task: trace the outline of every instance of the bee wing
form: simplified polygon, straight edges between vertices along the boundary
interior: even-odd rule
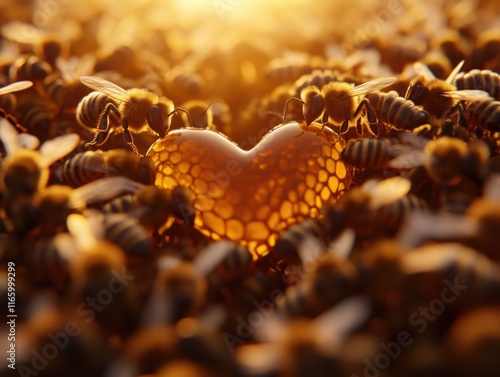
[[[97,243],[97,239],[94,233],[93,228],[91,224],[89,219],[84,216],[80,214],[70,214],[67,218],[67,227],[70,233],[73,237],[78,248],[81,252],[85,252],[92,249],[96,247]]]
[[[228,254],[231,248],[235,246],[232,242],[225,240],[221,240],[210,244],[202,250],[199,253],[194,259],[192,263],[199,273],[203,276],[205,276],[213,270]]]
[[[443,96],[455,99],[467,101],[468,100],[480,100],[489,99],[493,100],[493,98],[487,92],[480,90],[457,90],[455,91],[447,91],[441,94]]]
[[[54,243],[62,258],[67,261],[71,261],[75,259],[80,253],[74,238],[68,233],[58,233],[54,238]]]
[[[102,78],[94,76],[81,76],[80,79],[81,82],[88,87],[96,91],[99,91],[119,101],[128,103],[133,102],[131,96],[126,90],[111,82]]]
[[[454,262],[463,251],[465,247],[457,243],[452,243],[446,244],[441,243],[433,245],[426,245],[425,248],[421,252],[417,249],[404,255],[403,254],[401,267],[406,274],[415,274],[425,272],[429,272],[443,269],[444,268]]]
[[[304,237],[300,244],[297,251],[299,255],[301,261],[304,268],[308,268],[316,263],[318,258],[318,255],[325,252],[327,249],[327,245],[320,239],[311,234],[307,233]]]
[[[24,90],[32,86],[34,82],[26,80],[24,81],[19,81],[5,86],[1,88],[0,89],[0,95],[2,95],[19,91]]]
[[[56,61],[56,65],[64,81],[72,83],[78,81],[81,76],[92,72],[92,69],[95,64],[95,58],[89,54],[79,57],[73,56],[67,59],[59,57]]]
[[[278,371],[283,360],[282,347],[274,343],[260,343],[256,344],[245,344],[237,347],[234,351],[234,355],[236,363],[246,375],[253,376],[271,376],[278,375]]]
[[[416,167],[423,165],[427,157],[424,152],[425,151],[419,150],[413,150],[412,152],[406,153],[398,156],[391,160],[388,165],[392,168],[397,169],[408,169]]]
[[[95,203],[109,200],[126,193],[133,193],[145,186],[144,185],[124,177],[117,176],[115,177],[108,177],[99,179],[72,190],[70,197],[70,206],[73,205],[77,206],[77,203],[83,201],[87,204]]]
[[[12,21],[3,26],[1,30],[2,34],[6,39],[16,43],[33,45],[42,39],[46,33],[42,30],[34,26],[24,22],[18,21]]]
[[[435,75],[432,72],[427,66],[420,62],[415,62],[413,66],[414,71],[416,72],[418,76],[422,77],[427,82],[431,81],[436,79]]]
[[[365,298],[360,296],[356,296],[345,300],[317,317],[313,321],[314,331],[317,337],[319,345],[327,350],[340,345],[343,339],[354,330],[365,322],[371,316],[371,307],[369,301]]]
[[[409,249],[413,248],[428,240],[436,240],[472,236],[476,234],[479,227],[477,221],[461,216],[450,214],[440,214],[438,215],[420,211],[415,211],[408,215],[403,225],[395,238],[400,244]]]
[[[0,139],[4,145],[7,155],[13,154],[19,147],[19,134],[17,130],[5,119],[0,119]]]
[[[26,133],[22,133],[18,135],[18,143],[19,147],[26,149],[33,150],[37,149],[40,145],[40,141],[36,136]]]
[[[343,258],[348,259],[351,252],[353,248],[355,241],[355,232],[351,228],[347,228],[341,232],[339,236],[332,241],[328,247],[328,250],[330,254]]]
[[[398,79],[394,77],[384,77],[382,78],[378,78],[354,87],[349,90],[349,96],[354,96],[363,95],[377,90],[382,89],[391,85]]]
[[[495,202],[500,203],[500,174],[494,174],[485,182],[484,189],[484,197]]]
[[[389,178],[379,182],[371,180],[364,183],[362,187],[371,194],[370,207],[372,209],[376,209],[386,204],[390,203],[403,197],[408,193],[411,187],[411,183],[408,179],[397,176]]]
[[[77,134],[72,133],[57,137],[53,139],[45,141],[40,147],[39,151],[42,155],[42,161],[46,166],[50,166],[52,163],[65,156],[69,153],[79,144],[80,138]]]
[[[450,84],[454,82],[457,75],[460,71],[464,64],[464,60],[462,60],[452,71],[449,75],[445,81]]]

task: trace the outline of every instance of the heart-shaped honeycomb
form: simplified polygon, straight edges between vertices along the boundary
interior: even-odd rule
[[[332,130],[315,123],[309,126],[295,122],[291,122],[272,129],[252,150],[244,151],[221,134],[210,130],[186,129],[172,132],[152,145],[148,153],[154,161],[157,170],[156,185],[165,189],[170,189],[180,184],[189,189],[192,194],[196,211],[195,227],[204,234],[216,240],[226,238],[248,246],[256,258],[267,253],[281,232],[289,226],[309,217],[317,217],[323,202],[335,202],[351,183],[352,173],[340,159],[340,153],[344,144]]]

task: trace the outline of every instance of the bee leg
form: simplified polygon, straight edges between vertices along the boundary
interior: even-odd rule
[[[346,118],[342,124],[340,128],[340,134],[343,135],[348,131],[350,115],[349,113]]]
[[[296,97],[292,97],[286,100],[284,111],[283,114],[283,122],[285,122],[286,116],[287,111],[289,103],[292,101],[298,102],[305,106],[305,105],[304,101]]]
[[[167,115],[167,119],[174,114],[179,111],[183,112],[187,115],[190,126],[191,127],[193,128],[194,127],[192,119],[190,114],[187,110],[183,108],[177,107],[171,112]],[[169,129],[165,130],[164,135],[165,136],[168,131],[168,130]]]
[[[366,109],[366,115],[368,119],[369,126],[371,131],[374,135],[379,136],[380,132],[379,128],[377,124],[377,118],[373,109],[369,102],[365,97],[360,103],[355,111],[354,118],[357,118],[363,107]],[[357,131],[358,135],[362,135],[362,126],[358,122]]]
[[[127,144],[133,149],[134,153],[140,157],[144,157],[138,151],[137,147],[135,146],[132,134],[128,128],[128,119],[123,117],[122,122],[123,132],[123,136]]]
[[[21,126],[13,116],[6,113],[1,109],[0,110],[0,118],[4,118],[5,119],[15,128],[23,132],[28,132],[28,131],[25,127]]]
[[[323,130],[328,121],[329,116],[327,112],[325,111],[323,114],[321,122],[322,126],[320,130],[317,133],[318,136]]]
[[[92,141],[84,145],[87,147],[96,145],[99,146],[101,145],[108,139],[110,127],[109,128],[110,121],[109,117],[111,112],[120,119],[120,114],[116,106],[112,103],[108,103],[103,111],[98,124],[97,131]]]

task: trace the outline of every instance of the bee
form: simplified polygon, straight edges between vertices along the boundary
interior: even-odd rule
[[[465,177],[475,180],[479,183],[484,179],[487,172],[487,165],[489,154],[488,147],[483,143],[479,144],[475,143],[467,143],[461,139],[444,136],[434,140],[429,141],[420,139],[424,144],[407,153],[404,153],[390,161],[389,165],[394,168],[411,168],[423,165],[429,177],[435,182],[449,186],[453,186],[458,183]]]
[[[1,98],[10,98],[7,102],[6,107],[0,108],[0,118],[4,118],[13,126],[22,129],[22,126],[18,126],[16,119],[12,115],[8,114],[13,111],[16,107],[17,103],[16,97],[8,96],[12,93],[30,88],[34,84],[30,81],[20,81],[5,86],[0,89],[0,94]]]
[[[402,303],[404,297],[400,286],[404,286],[405,280],[401,259],[406,254],[407,249],[392,239],[382,239],[373,243],[359,254],[353,257],[353,261],[360,276],[360,283],[362,291],[381,306],[387,309],[395,312]],[[404,319],[407,320],[406,315]]]
[[[79,37],[80,29],[75,22],[65,22],[57,33],[49,32],[24,22],[16,21],[12,21],[2,26],[2,35],[8,40],[21,45],[26,45],[31,47],[31,51],[40,59],[48,63],[54,70],[56,67],[56,62],[58,58],[68,56],[70,47],[69,43]]]
[[[126,90],[104,79],[93,76],[82,76],[80,79],[82,83],[92,89],[103,93],[114,100],[113,102],[108,102],[100,116],[95,137],[87,146],[97,145],[98,146],[102,145],[108,138],[112,123],[109,113],[113,113],[117,118],[121,120],[121,129],[125,141],[133,150],[138,155],[140,155],[134,143],[132,133],[138,134],[144,132],[161,137],[165,136],[170,126],[170,116],[180,108],[175,109],[172,101],[165,97],[159,97],[155,94],[144,89],[132,89]],[[87,109],[81,109],[82,112]]]
[[[452,109],[462,100],[473,100],[490,98],[486,92],[479,90],[457,90],[457,88],[453,83],[464,62],[462,61],[454,68],[446,80],[439,80],[434,75],[425,65],[418,63],[414,64],[415,69],[424,80],[423,84],[410,85],[405,97],[413,102],[416,106],[421,106],[429,114],[429,123],[436,127],[441,126],[444,121],[445,115]]]
[[[500,314],[500,310],[498,306],[484,306],[461,314],[453,323],[445,335],[444,342],[448,355],[450,355],[449,362],[450,374],[465,377],[473,377],[479,369],[484,376],[495,376],[498,370],[498,360],[496,357],[496,350],[500,341],[500,334],[498,326],[496,324]]]
[[[75,311],[65,310],[61,306],[46,300],[41,300],[35,312],[20,326],[18,337],[27,342],[36,350],[41,350],[49,344],[56,345],[66,345],[58,349],[58,358],[48,358],[44,366],[44,371],[41,375],[59,376],[66,370],[75,368],[83,375],[92,375],[107,368],[110,360],[116,356],[112,346],[102,337],[102,329],[95,322],[89,321],[91,309],[82,310],[83,316],[76,315]],[[93,362],[89,363],[74,359],[74,349],[78,349],[80,353],[92,358]],[[69,336],[67,323],[71,323],[71,329],[82,332],[82,336]],[[23,352],[20,360],[30,366],[31,355]],[[49,341],[46,334],[59,334],[62,336],[55,342]],[[78,304],[85,301],[88,297],[84,297]],[[119,299],[113,295],[113,302]],[[67,338],[62,335],[67,334]]]
[[[83,57],[81,58],[73,57],[69,59],[56,59],[56,65],[58,70],[44,79],[43,84],[44,89],[51,101],[58,106],[60,112],[67,111],[72,112],[76,110],[81,100],[91,92],[90,89],[82,84],[79,78],[82,73],[87,74],[91,73],[94,63],[94,59],[90,57]],[[100,110],[99,114],[93,118],[94,120],[84,124],[84,127],[88,124],[95,126],[97,123],[98,116],[104,109],[104,104]]]
[[[428,206],[425,200],[413,194],[409,194],[384,205],[379,208],[377,212],[377,221],[382,224],[384,228],[396,232],[401,225],[407,215],[415,211],[428,211]]]
[[[77,303],[77,313],[87,316],[91,313],[93,319],[95,318],[101,330],[107,334],[118,334],[122,336],[129,335],[131,330],[137,323],[139,314],[131,293],[131,283],[129,270],[126,269],[127,257],[123,249],[111,242],[93,237],[91,229],[86,229],[85,217],[73,214],[68,219],[68,227],[75,240],[79,254],[70,264],[69,269],[72,284],[68,287],[69,297]],[[103,302],[99,300],[102,291],[111,289],[114,294],[112,300]],[[95,299],[101,302],[105,310],[97,310],[89,304],[88,298]],[[130,278],[126,280],[117,277],[119,272]]]
[[[218,103],[216,101],[209,103],[199,100],[190,100],[181,104],[181,108],[185,109],[189,114],[190,118],[186,117],[186,113],[178,114],[174,114],[171,121],[170,130],[184,128],[191,126],[196,128],[205,129],[217,130],[216,124],[214,124],[214,116],[212,108],[212,104]],[[189,123],[191,119],[192,124]]]
[[[37,227],[42,234],[49,235],[54,235],[66,229],[66,220],[69,214],[82,211],[86,206],[85,201],[79,197],[78,192],[67,186],[55,185],[50,185],[42,190],[39,194],[35,196],[33,203],[35,208],[35,217],[37,220]]]
[[[18,120],[22,125],[22,130],[28,132],[43,141],[48,140],[54,137],[56,132],[55,128],[57,120],[57,110],[52,103],[42,98],[37,98],[30,101],[23,101],[18,107],[16,113],[19,113]]]
[[[192,263],[175,260],[168,262],[171,264],[160,269],[155,279],[151,294],[144,310],[143,323],[149,326],[174,323],[185,317],[194,315],[200,310],[206,299],[207,287],[207,283],[205,278]]]
[[[117,149],[106,151],[89,151],[77,153],[63,163],[65,164],[57,169],[57,174],[59,181],[72,187],[78,187],[100,178],[114,176],[123,176],[146,185],[152,185],[155,181],[155,167],[150,157],[140,157],[129,151]]]
[[[265,375],[278,375],[287,377],[312,375],[319,376],[327,376],[342,375],[341,367],[338,358],[347,337],[366,322],[371,313],[371,308],[367,300],[360,297],[352,297],[341,302],[312,320],[301,318],[286,320],[272,316],[256,329],[256,336],[261,343],[250,345],[241,345],[236,351],[236,358],[237,362],[249,367],[253,366],[260,371],[265,368]],[[246,351],[251,346],[260,348],[252,353]],[[250,358],[243,360],[243,355]]]
[[[356,234],[362,236],[370,234],[374,228],[384,232],[389,231],[394,224],[384,223],[380,219],[389,219],[393,216],[397,218],[407,215],[405,211],[409,211],[413,210],[413,206],[408,203],[404,204],[407,200],[411,203],[412,199],[403,199],[409,191],[411,186],[410,181],[401,177],[397,176],[382,181],[372,180],[368,180],[361,186],[355,187],[349,190],[339,201],[336,205],[326,204],[322,207],[322,211],[324,218],[325,228],[329,234],[333,237],[337,235],[344,229],[349,228],[353,229]]]
[[[432,50],[423,57],[423,58],[419,60],[419,63],[424,64],[437,78],[445,80],[449,74],[452,70],[463,58],[460,59],[452,66],[447,56],[442,52],[438,50]]]
[[[207,282],[210,293],[227,290],[225,285],[236,279],[240,279],[250,271],[252,265],[253,257],[248,248],[228,240],[221,240],[212,243],[203,248],[193,260],[193,264],[200,274],[204,276]]]
[[[456,235],[466,243],[487,255],[494,260],[499,260],[497,249],[499,238],[496,230],[500,222],[500,217],[498,213],[500,206],[498,199],[490,198],[489,195],[485,195],[485,198],[479,198],[472,202],[465,212],[466,218],[473,220],[470,227],[471,231],[470,234],[465,233]],[[493,187],[494,190],[498,190],[498,185]],[[494,195],[498,195],[498,191]]]
[[[97,125],[104,110],[109,103],[113,104],[117,108],[119,103],[104,93],[97,91],[93,91],[82,98],[79,102],[76,109],[76,119],[80,126],[90,131],[94,132]],[[109,112],[109,119],[111,130],[120,126],[120,118],[113,112]],[[99,137],[98,142],[102,142],[106,136],[108,135],[103,135]]]
[[[436,288],[438,292],[443,289],[443,282],[447,281],[451,284],[462,287],[457,298],[450,305],[456,308],[466,308],[477,305],[499,303],[500,299],[499,291],[500,285],[500,268],[493,260],[475,250],[458,243],[436,243],[419,247],[402,256],[401,264],[403,271],[413,282],[414,287],[417,287],[423,297],[429,298],[436,297]]]
[[[369,102],[366,98],[360,101],[358,97],[363,95],[389,86],[395,82],[397,78],[380,78],[355,86],[349,83],[333,81],[326,84],[320,89],[315,86],[308,86],[301,90],[300,98],[294,97],[287,100],[285,107],[284,119],[286,115],[287,106],[290,101],[296,101],[303,104],[303,114],[307,125],[320,118],[322,123],[325,124],[330,120],[336,125],[340,125],[341,134],[347,132],[350,120],[357,118],[364,106],[367,110],[368,119],[371,125],[376,122],[375,115],[369,106]]]
[[[55,288],[59,292],[66,292],[70,279],[69,265],[79,256],[74,243],[70,233],[62,232],[55,235],[49,236],[45,235],[34,240],[29,240],[25,245],[23,251],[23,263],[26,267],[30,281],[38,286],[43,285],[48,285]]]
[[[356,267],[350,260],[343,257],[328,254],[324,254],[313,262],[307,269],[302,280],[293,287],[289,288],[283,296],[279,298],[276,303],[278,311],[289,317],[314,317],[337,304],[344,299],[358,292],[360,288],[360,282],[358,272]]]
[[[471,47],[468,40],[456,30],[448,29],[431,38],[430,43],[430,49],[434,51],[438,51],[442,52],[449,62],[448,64],[456,65],[471,54]]]
[[[267,79],[271,80],[278,84],[297,81],[299,78],[312,72],[313,70],[318,69],[325,63],[322,58],[315,56],[314,57],[303,55],[291,55],[284,58],[278,58],[271,61],[266,69],[265,75]]]
[[[7,198],[12,199],[21,194],[31,195],[42,190],[47,184],[49,177],[49,166],[54,162],[63,157],[74,149],[79,141],[78,135],[74,134],[63,135],[43,143],[38,150],[33,150],[20,147],[19,142],[21,137],[9,122],[4,121],[0,128],[0,138],[4,144],[8,155],[2,161],[0,172],[1,177],[0,184],[2,188],[2,192],[7,195]]]
[[[17,58],[13,61],[9,68],[8,76],[10,81],[12,82],[28,80],[34,82],[40,82],[42,81],[53,72],[51,66],[46,62],[41,60],[35,56],[24,55]]]
[[[105,204],[102,209],[104,213],[127,213],[138,218],[142,225],[149,229],[159,229],[172,215],[189,225],[194,224],[195,212],[186,189],[182,186],[178,186],[170,191],[158,188],[153,185],[140,187],[135,193],[119,197]]]
[[[97,228],[101,229],[100,233],[98,238],[112,243],[118,246],[130,258],[148,259],[153,254],[153,242],[151,237],[144,227],[140,224],[138,220],[123,213],[106,214],[93,216],[92,221]]]
[[[493,69],[494,71],[498,71],[498,60],[500,57],[498,51],[500,44],[500,37],[498,32],[498,28],[487,28],[477,36],[475,43],[475,48],[470,57],[472,67],[479,67]]]
[[[305,247],[310,248],[317,246],[318,249],[323,249],[327,247],[327,235],[320,220],[316,218],[311,218],[305,220],[300,223],[292,225],[283,232],[277,240],[272,252],[273,255],[280,259],[284,260],[289,264],[301,264],[301,249]]]
[[[413,130],[425,124],[429,121],[427,112],[418,107],[411,101],[400,97],[397,92],[392,91],[388,93],[378,92],[367,93],[365,97],[368,101],[373,110],[378,121],[385,124],[391,125],[396,128],[406,130]]]
[[[124,77],[129,77],[133,79],[136,79],[143,76],[146,72],[142,63],[138,55],[130,46],[122,45],[111,48],[111,50],[102,51],[97,54],[96,60],[94,68],[94,72],[116,72],[120,74]],[[127,62],[127,64],[123,64],[123,62]]]
[[[484,100],[471,100],[467,101],[463,104],[465,117],[468,122],[468,128],[473,129],[486,130],[492,133],[500,132],[500,101],[482,99]]]
[[[348,143],[341,153],[341,157],[344,162],[355,167],[362,169],[383,169],[387,168],[390,161],[395,157],[390,147],[396,144],[393,139],[363,138]]]
[[[204,90],[206,85],[205,81],[201,75],[195,72],[189,72],[177,67],[172,69],[166,77],[166,87],[165,91],[170,97],[174,97],[185,102],[188,99],[193,99],[200,98],[200,96]]]
[[[498,101],[500,101],[500,75],[497,73],[490,70],[482,70],[474,69],[468,72],[462,72],[458,73],[455,77],[454,82],[458,90],[473,89],[482,90],[486,92],[493,98]]]

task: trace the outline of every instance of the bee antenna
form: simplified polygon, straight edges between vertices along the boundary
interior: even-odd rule
[[[190,126],[194,128],[193,123],[190,113],[185,109],[180,107],[177,107],[171,112],[167,115],[167,119],[171,117],[173,115],[179,111],[183,112],[187,115],[189,122]],[[210,104],[209,105],[210,107]]]
[[[209,103],[208,104],[205,109],[204,108],[203,114],[205,114],[211,106],[212,105],[215,103],[220,102],[222,102],[222,100],[216,100],[212,101]]]

